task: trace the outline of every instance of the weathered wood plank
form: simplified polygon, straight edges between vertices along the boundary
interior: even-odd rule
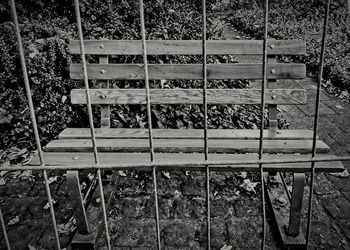
[[[147,129],[116,128],[95,128],[95,134],[97,139],[115,139],[113,138],[125,139],[132,138],[147,139],[149,135]],[[231,140],[238,139],[253,139],[258,140],[260,131],[251,129],[208,129],[208,139],[227,139]],[[204,133],[202,129],[153,129],[153,138],[158,139],[166,139],[170,138],[175,139],[204,139]],[[282,140],[287,139],[300,140],[313,138],[313,130],[278,130],[277,133],[268,130],[264,130],[264,139],[280,139]],[[67,128],[59,134],[59,139],[86,139],[91,137],[90,130],[89,128]]]
[[[142,55],[142,42],[139,40],[84,40],[85,54],[106,55]],[[214,55],[230,54],[234,55],[261,55],[263,50],[263,40],[207,40],[207,55]],[[147,41],[147,54],[154,55],[169,55],[173,54],[186,55],[202,55],[202,42],[199,40],[153,40],[151,41]],[[304,55],[306,52],[306,46],[305,41],[297,40],[272,40],[268,42],[267,53],[270,55]],[[79,40],[71,40],[69,45],[71,54],[80,54]]]
[[[142,64],[87,64],[88,77],[89,79],[112,80],[140,80],[144,79],[144,70]],[[148,67],[150,80],[158,80],[167,79],[171,80],[182,79],[202,79],[203,77],[201,64],[150,64]],[[208,79],[261,79],[262,75],[262,64],[210,64],[207,66],[208,72]],[[267,64],[267,79],[302,79],[306,77],[306,66],[303,64],[289,63],[279,63],[275,64]],[[70,64],[70,75],[72,79],[83,79],[82,64]]]
[[[71,152],[70,153],[44,152],[44,157],[46,165],[55,166],[62,165],[60,166],[75,165],[90,165],[95,163],[93,153]],[[100,164],[112,164],[116,162],[120,164],[141,164],[146,162],[150,162],[150,157],[149,153],[99,153]],[[180,163],[187,162],[196,162],[203,160],[204,158],[203,154],[190,153],[188,154],[180,154],[158,153],[155,156],[155,161],[159,163],[164,162],[176,162]],[[283,163],[281,164],[264,164],[264,171],[300,172],[308,172],[311,168],[311,163]],[[209,161],[249,160],[250,160],[259,158],[257,154],[209,154]],[[345,169],[340,162],[318,162],[316,165],[316,172],[341,172]],[[311,159],[310,155],[275,155],[264,154],[262,159],[289,159],[300,158]],[[259,171],[259,165],[244,165],[239,165],[234,171]],[[215,171],[233,171],[233,169],[228,166],[222,166],[219,168],[215,168]],[[30,163],[30,165],[40,165],[40,160],[36,155]],[[136,168],[131,166],[129,170],[151,170],[151,168]],[[166,169],[171,170],[179,170],[179,168],[163,167],[157,169],[162,170]],[[186,167],[186,170],[198,170],[201,168],[195,167]],[[321,157],[327,155],[317,155]]]
[[[144,89],[91,89],[90,92],[92,104],[111,104],[146,104],[146,94]],[[260,104],[261,100],[261,89],[207,89],[207,100],[208,104]],[[150,94],[151,104],[203,104],[203,90],[199,89],[151,89]],[[307,94],[306,90],[302,89],[275,89],[271,90],[267,89],[265,97],[266,104],[278,104],[289,105],[306,104]],[[72,104],[86,104],[87,102],[85,91],[84,89],[73,89],[71,92],[71,100]]]
[[[100,152],[149,152],[149,139],[97,139],[97,147]],[[210,153],[257,153],[259,149],[259,140],[209,140],[208,144]],[[166,152],[170,153],[187,152],[203,152],[203,139],[194,140],[188,139],[154,139],[154,148],[155,152]],[[310,153],[312,146],[312,140],[266,140],[264,143],[264,153]],[[90,152],[92,149],[91,139],[66,139],[64,140],[55,140],[51,142],[45,147],[46,151],[53,152]],[[324,142],[317,140],[317,153],[325,153],[329,152],[329,147]]]

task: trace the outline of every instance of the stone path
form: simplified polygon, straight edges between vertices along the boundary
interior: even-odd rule
[[[350,231],[350,178],[348,172],[350,169],[350,162],[343,162],[346,169],[341,175],[323,174],[316,175],[315,198],[315,213],[313,227],[313,242],[316,249],[349,249]],[[341,156],[350,154],[350,104],[342,102],[337,98],[330,94],[322,88],[320,106],[320,117],[318,135],[323,140],[331,147],[331,153]],[[307,105],[289,106],[281,107],[283,115],[292,128],[298,128],[313,129],[316,92],[317,86],[316,82],[311,79],[306,79],[302,81],[290,81],[285,84],[289,86],[298,87],[307,89],[308,95]],[[308,203],[304,203],[304,208]]]

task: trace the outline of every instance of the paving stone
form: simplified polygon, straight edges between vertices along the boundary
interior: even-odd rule
[[[259,217],[241,218],[233,218],[227,222],[227,227],[229,238],[228,244],[234,246],[235,249],[260,249],[261,243],[261,233],[262,231],[261,222],[262,224],[260,215]]]
[[[330,180],[329,180],[322,174],[318,174],[315,179],[315,184],[314,189],[315,193],[319,195],[329,194],[336,193],[335,188]]]
[[[204,186],[205,184],[205,178],[203,174],[199,175],[185,176],[187,177],[182,183],[181,189],[182,195],[187,196],[202,196],[204,197],[206,193]]]
[[[212,220],[210,224],[210,230],[211,240],[210,244],[212,249],[218,249],[224,245],[227,244],[228,240],[228,235],[226,222],[223,220]],[[201,230],[200,243],[200,247],[207,249],[207,228],[206,223],[203,223]]]
[[[332,225],[332,222],[326,222],[318,221],[314,220],[312,224],[311,237],[312,242],[314,246],[314,249],[349,249],[349,243],[344,235],[340,232],[339,228],[335,225]]]
[[[334,176],[327,174],[326,173],[326,177],[330,180],[331,180],[333,184],[338,190],[343,192],[344,191],[350,191],[350,184],[349,186],[350,177],[343,178]]]
[[[337,193],[326,195],[321,198],[322,203],[325,208],[331,215],[334,219],[342,219],[346,218],[350,219],[350,202],[345,198],[338,192]]]
[[[142,219],[138,220],[126,219],[120,219],[116,220],[111,218],[109,221],[110,228],[111,244],[115,247],[156,247],[156,234],[155,219]]]
[[[196,245],[196,234],[198,234],[199,230],[199,225],[194,223],[190,220],[185,221],[175,220],[176,221],[171,221],[169,222],[162,228],[161,233],[161,237],[164,243],[164,245],[167,245],[177,247],[189,247],[189,248]]]
[[[350,108],[350,104],[345,103],[341,101],[337,98],[335,98],[333,99],[328,101],[324,101],[321,103],[323,103],[333,110],[336,114],[340,115],[344,115],[349,117],[348,112],[348,111]]]
[[[314,101],[309,99],[309,102],[305,105],[298,105],[298,106],[306,116],[310,117],[314,117],[315,113],[315,106],[316,108]],[[321,101],[319,108],[319,115],[322,116],[332,115],[337,113],[322,102]]]
[[[333,139],[338,142],[341,146],[342,148],[346,149],[347,153],[350,153],[350,133],[341,132],[343,133],[332,134]],[[349,124],[350,126],[350,122],[349,120]],[[344,154],[346,154],[345,152]]]
[[[229,216],[234,216],[235,214],[236,208],[235,204],[238,202],[234,199],[231,199],[231,200],[226,197],[222,197],[224,198],[220,198],[212,199],[211,202],[211,217],[214,218],[216,217],[221,218],[225,218]]]
[[[261,203],[260,199],[256,198],[243,198],[245,199],[241,199],[235,203],[236,211],[235,209],[236,215],[237,217],[241,217],[260,216],[261,214]]]

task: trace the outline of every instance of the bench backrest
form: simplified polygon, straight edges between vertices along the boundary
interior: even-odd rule
[[[90,90],[92,104],[101,104],[101,127],[110,127],[109,112],[109,105],[116,104],[146,104],[146,91],[142,89],[110,89],[108,80],[141,80],[145,78],[143,64],[109,64],[109,55],[142,55],[142,41],[138,40],[85,40],[84,45],[86,55],[99,55],[99,64],[87,64],[88,79],[107,80],[107,88],[94,89]],[[269,111],[269,129],[277,130],[277,104],[289,105],[306,103],[306,89],[277,89],[277,79],[302,79],[306,77],[306,65],[296,63],[277,63],[276,58],[280,55],[304,55],[306,51],[304,41],[294,40],[269,40],[267,51],[268,57],[267,74],[268,84],[266,92],[266,101]],[[223,64],[207,64],[207,79],[237,79],[260,80],[262,76],[262,63],[227,63]],[[259,40],[207,40],[207,55],[237,55],[241,56],[252,55],[262,55],[263,47],[263,41]],[[148,64],[149,80],[203,79],[202,64]],[[147,42],[147,55],[202,55],[202,40],[153,40]],[[208,89],[207,94],[208,104],[260,104],[261,89]],[[151,104],[203,104],[203,99],[201,89],[150,89]],[[72,89],[71,94],[72,104],[86,104],[85,89]],[[81,64],[70,64],[70,74],[72,79],[83,79],[83,70]],[[70,50],[72,54],[80,54],[79,41],[73,40],[70,44]]]

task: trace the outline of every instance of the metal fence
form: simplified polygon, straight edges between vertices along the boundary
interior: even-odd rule
[[[154,188],[155,204],[155,213],[157,241],[158,249],[161,249],[161,242],[159,220],[159,213],[157,191],[157,180],[156,173],[158,167],[162,167],[171,166],[179,169],[191,166],[195,166],[202,169],[206,174],[206,179],[207,239],[207,245],[210,249],[210,191],[209,187],[210,171],[214,171],[220,165],[230,165],[230,169],[235,170],[236,166],[244,164],[248,166],[252,166],[252,170],[257,167],[253,166],[258,164],[260,175],[262,211],[262,226],[263,232],[261,249],[265,248],[266,228],[266,219],[264,185],[263,173],[265,164],[295,163],[310,162],[311,181],[310,184],[310,192],[308,204],[308,214],[306,238],[306,246],[308,247],[310,238],[312,215],[312,207],[316,162],[337,161],[350,161],[350,156],[336,157],[316,157],[316,143],[318,126],[321,86],[323,69],[327,38],[327,32],[330,4],[330,0],[326,0],[322,40],[322,46],[319,64],[319,68],[313,136],[312,155],[310,159],[301,158],[289,159],[272,159],[264,160],[263,155],[264,149],[263,128],[265,101],[265,90],[267,83],[266,69],[267,63],[267,49],[268,17],[269,13],[268,6],[268,0],[264,0],[264,27],[262,75],[261,103],[260,107],[261,117],[259,145],[259,156],[257,160],[208,161],[207,91],[207,79],[206,14],[206,1],[202,0],[203,13],[202,18],[202,41],[203,71],[203,82],[204,128],[204,158],[202,161],[177,163],[178,162],[165,162],[157,163],[154,158],[154,152],[152,131],[151,108],[150,92],[148,70],[146,40],[146,34],[144,14],[143,0],[139,0],[143,55],[143,61],[145,77],[145,89],[146,93],[150,156],[150,162],[142,164],[100,164],[96,142],[91,103],[84,46],[79,4],[79,0],[74,0],[75,10],[80,44],[84,81],[92,142],[95,164],[91,165],[81,166],[72,165],[66,166],[47,166],[45,162],[38,131],[27,70],[22,42],[15,5],[15,0],[10,0],[11,9],[14,23],[23,75],[28,102],[36,143],[41,164],[38,166],[14,166],[0,168],[3,170],[42,170],[45,183],[45,185],[56,242],[57,249],[61,249],[52,200],[46,171],[55,169],[74,170],[93,169],[97,170],[97,175],[101,201],[102,205],[105,233],[108,249],[112,249],[111,248],[107,214],[105,204],[101,173],[101,169],[123,169],[132,167],[152,170]],[[3,216],[0,208],[0,220],[6,246],[10,250],[10,246],[6,230]],[[349,0],[347,5],[350,7]]]

